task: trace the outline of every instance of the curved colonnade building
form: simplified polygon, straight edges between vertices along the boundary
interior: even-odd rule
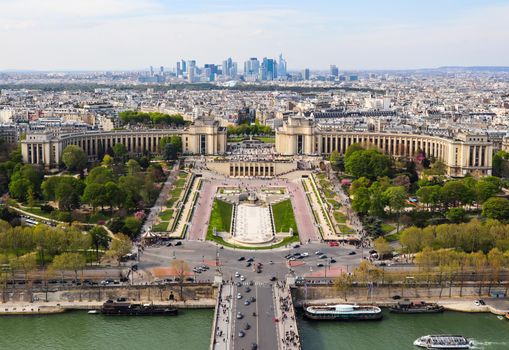
[[[224,154],[226,150],[226,128],[219,126],[219,122],[212,120],[197,120],[194,124],[182,129],[148,129],[109,131],[96,131],[71,134],[54,134],[46,132],[29,133],[25,140],[21,141],[22,156],[24,162],[34,164],[41,164],[48,168],[58,167],[62,160],[63,150],[69,145],[76,145],[83,149],[91,161],[98,161],[98,155],[103,154],[117,143],[122,143],[130,154],[139,155],[149,152],[155,154],[160,152],[159,144],[163,137],[178,135],[182,136],[183,153],[191,155],[211,155]]]
[[[276,130],[276,152],[282,155],[327,155],[336,150],[342,155],[350,145],[356,143],[373,146],[385,153],[396,158],[411,158],[418,152],[422,152],[428,157],[434,157],[443,161],[447,168],[447,173],[452,176],[464,176],[470,174],[483,176],[491,175],[493,146],[486,135],[477,135],[459,134],[451,138],[422,134],[379,132],[362,132],[348,131],[332,126],[320,125],[311,120],[300,117],[289,118],[284,125]]]
[[[448,174],[452,176],[463,176],[470,174],[482,176],[491,175],[493,146],[486,135],[459,134],[452,138],[422,134],[381,132],[364,132],[346,131],[340,128],[318,124],[312,120],[299,117],[290,117],[276,132],[275,152],[280,156],[325,156],[336,150],[342,155],[351,144],[358,143],[375,147],[387,154],[397,158],[412,158],[417,152],[422,152],[428,157],[434,157],[443,161],[446,166]],[[98,131],[73,134],[29,133],[26,139],[21,142],[23,159],[25,163],[42,164],[49,168],[57,167],[61,163],[62,153],[66,146],[72,144],[81,147],[86,153],[91,161],[97,160],[99,154],[104,153],[117,143],[123,143],[130,154],[159,153],[160,138],[177,134],[182,136],[183,153],[190,155],[222,155],[226,153],[227,141],[226,129],[213,120],[199,119],[185,129],[128,130],[104,132]],[[257,159],[249,160],[249,169],[253,168],[253,172],[244,173],[232,160],[227,173],[231,176],[245,176],[276,175],[280,171],[271,170],[270,165],[263,161],[259,160],[261,172],[256,167]]]

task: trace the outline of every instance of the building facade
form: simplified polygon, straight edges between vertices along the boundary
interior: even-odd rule
[[[159,146],[162,138],[174,135],[182,136],[183,153],[190,155],[220,155],[226,152],[226,128],[219,126],[218,121],[198,119],[195,123],[183,129],[126,130],[103,132],[99,131],[70,134],[55,134],[47,132],[35,132],[27,133],[26,139],[21,142],[23,162],[33,164],[41,164],[48,168],[55,168],[61,163],[63,150],[69,145],[77,145],[85,151],[90,161],[96,161],[117,143],[123,144],[130,155],[139,155],[147,153],[157,154],[161,151]]]
[[[350,145],[357,143],[377,148],[386,154],[398,158],[412,159],[417,153],[422,153],[427,157],[433,157],[444,162],[448,174],[452,176],[463,176],[470,174],[483,176],[491,175],[493,146],[486,135],[478,135],[458,134],[455,138],[450,138],[421,134],[376,132],[368,131],[364,132],[346,131],[340,128],[315,124],[313,120],[300,117],[289,118],[281,127],[276,130],[276,153],[287,156],[298,155],[327,155],[334,151],[344,154]]]

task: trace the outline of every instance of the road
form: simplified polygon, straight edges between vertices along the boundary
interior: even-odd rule
[[[303,244],[298,249],[291,247],[259,251],[234,250],[226,248],[222,249],[212,242],[188,241],[183,241],[183,245],[175,247],[158,246],[145,248],[139,263],[139,269],[150,271],[153,267],[170,266],[172,259],[183,259],[189,264],[190,268],[205,264],[211,267],[208,271],[196,274],[196,281],[212,281],[214,273],[217,254],[224,280],[234,280],[234,274],[237,272],[256,282],[269,282],[270,277],[274,276],[281,280],[289,271],[288,261],[284,258],[288,253],[306,252],[310,255],[303,259],[295,260],[296,266],[292,267],[297,276],[328,277],[333,277],[332,272],[341,268],[345,270],[352,271],[354,267],[358,265],[362,255],[362,250],[350,246],[330,247],[322,243]],[[252,266],[247,266],[249,258],[254,258],[254,263],[259,262],[263,263],[262,274],[254,272]],[[334,258],[337,263],[327,264],[330,259],[321,259],[315,254],[318,250],[330,258]],[[356,255],[349,255],[352,251],[356,251]],[[317,267],[319,263],[325,266]],[[244,258],[241,262],[237,260]]]
[[[252,344],[257,344],[259,349],[277,349],[278,338],[274,320],[275,319],[274,306],[274,299],[271,285],[266,283],[249,286],[247,282],[239,287],[235,286],[234,294],[235,302],[233,306],[233,313],[234,321],[232,325],[234,330],[233,335],[233,343],[232,350],[247,350],[252,348]],[[244,304],[248,300],[252,297],[256,298],[256,302],[250,302],[249,306]],[[242,337],[238,337],[241,330],[246,334]],[[238,320],[237,315],[240,311],[242,318]],[[237,298],[237,293],[241,293],[241,299]]]

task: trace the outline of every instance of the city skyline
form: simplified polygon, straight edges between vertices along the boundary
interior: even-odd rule
[[[217,1],[212,4],[201,1],[190,3],[181,1],[141,0],[72,1],[48,0],[42,4],[33,0],[0,0],[0,37],[2,41],[2,51],[9,53],[0,57],[0,70],[57,70],[61,71],[92,70],[137,70],[152,65],[162,65],[171,69],[181,57],[199,60],[200,64],[209,63],[221,63],[225,57],[232,57],[241,64],[250,57],[275,58],[282,52],[289,63],[288,72],[305,69],[325,70],[334,63],[341,70],[415,69],[445,66],[505,66],[509,48],[504,44],[509,38],[509,29],[505,19],[509,14],[509,6],[502,1],[429,1],[424,4],[416,1],[392,1],[381,4],[371,0],[365,0],[353,5],[347,2],[319,0],[311,6],[304,1],[279,1],[275,4],[264,0],[246,4],[227,0]]]

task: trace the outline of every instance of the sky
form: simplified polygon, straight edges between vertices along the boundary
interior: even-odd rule
[[[180,59],[196,59],[199,66],[208,63],[220,63],[229,56],[243,68],[243,62],[250,57],[268,57],[277,58],[280,53],[287,59],[289,70],[308,69],[327,69],[331,63],[348,70],[429,68],[444,66],[502,65],[509,66],[509,0],[239,0],[0,0],[0,70],[125,70],[164,66],[170,68]]]

